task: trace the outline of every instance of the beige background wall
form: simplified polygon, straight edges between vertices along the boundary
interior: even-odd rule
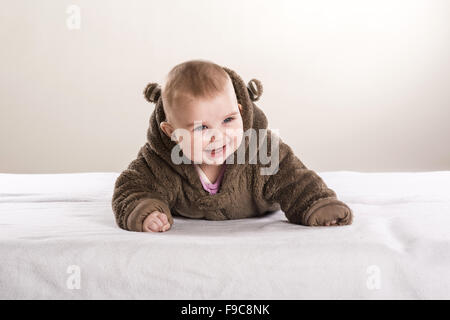
[[[259,1],[255,0],[199,1],[31,1],[1,1],[0,22],[0,173],[36,173],[122,171],[144,143],[152,106],[143,99],[142,90],[148,82],[162,82],[166,73],[176,64],[189,59],[207,59],[234,69],[247,81],[254,77],[262,81],[265,93],[257,104],[267,113],[270,128],[279,129],[280,134],[307,166],[319,171],[349,170],[360,171],[423,171],[450,170],[450,2],[445,0],[373,1]],[[80,8],[80,29],[73,29],[75,15],[69,6],[74,4]]]

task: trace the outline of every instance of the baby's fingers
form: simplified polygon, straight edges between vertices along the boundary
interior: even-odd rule
[[[162,225],[161,225],[159,230],[160,232],[164,232],[168,230],[171,226],[166,215],[167,214],[161,213],[158,215],[159,221],[160,221]]]
[[[155,213],[153,218],[151,219],[151,223],[152,222],[158,226],[158,230],[163,227],[164,224],[161,220],[160,215],[162,214],[158,213]]]
[[[162,227],[161,231],[164,232],[170,229],[171,226],[170,223],[168,223]]]
[[[145,223],[144,223],[143,227],[144,231],[150,231],[155,232],[159,231],[160,227],[156,222],[152,220],[153,221],[149,221]]]
[[[156,232],[160,231],[164,224],[160,219],[159,216],[160,213],[156,211],[154,212],[152,212],[144,221],[143,226],[145,231],[151,231]]]
[[[161,213],[158,216],[158,217],[162,223],[162,226],[166,225],[168,223],[168,219],[166,215],[167,214]]]

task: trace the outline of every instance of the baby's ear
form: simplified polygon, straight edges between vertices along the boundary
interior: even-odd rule
[[[248,83],[247,87],[251,101],[258,101],[261,96],[263,92],[263,88],[262,84],[259,80],[255,79],[251,79]]]
[[[155,103],[156,104],[161,95],[161,86],[157,83],[149,83],[145,88],[143,93],[146,100],[151,103]]]
[[[171,128],[170,124],[166,121],[164,121],[160,123],[160,128],[170,139],[171,135]]]

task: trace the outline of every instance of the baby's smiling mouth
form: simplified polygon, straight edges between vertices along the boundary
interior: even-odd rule
[[[213,157],[220,155],[225,151],[226,147],[226,145],[223,145],[222,147],[214,149],[205,150],[208,154],[209,155]]]

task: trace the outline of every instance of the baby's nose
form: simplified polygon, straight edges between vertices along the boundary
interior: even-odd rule
[[[210,140],[211,142],[215,141],[218,136],[222,134],[217,130],[211,130],[210,135]]]
[[[216,140],[220,141],[224,138],[223,133],[219,130],[212,130],[210,133],[210,139],[209,137],[210,142],[215,142]]]

